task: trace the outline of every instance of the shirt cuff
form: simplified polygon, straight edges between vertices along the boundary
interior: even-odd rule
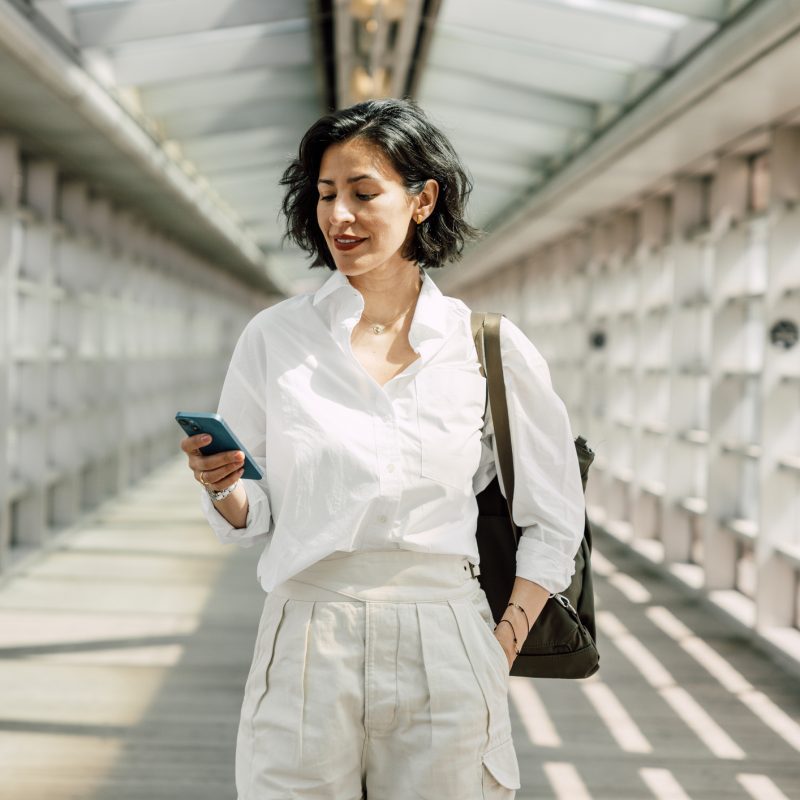
[[[252,481],[241,480],[241,484],[244,488],[248,498],[248,510],[245,528],[235,528],[221,515],[214,505],[206,490],[201,487],[201,507],[212,529],[220,542],[225,543],[236,543],[243,547],[252,547],[256,542],[265,540],[268,536],[271,517],[271,511],[269,501],[264,491]]]
[[[551,594],[561,592],[568,588],[575,570],[575,560],[567,555],[561,550],[531,535],[537,530],[537,537],[541,535],[538,524],[526,529],[518,542],[516,575],[536,583],[548,590]]]

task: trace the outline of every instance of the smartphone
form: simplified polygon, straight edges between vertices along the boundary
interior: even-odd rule
[[[206,412],[179,412],[174,416],[177,422],[188,436],[203,434],[208,434],[212,436],[212,442],[199,449],[203,455],[210,455],[225,451],[238,450],[244,454],[244,471],[241,477],[246,479],[259,480],[263,477],[263,472],[251,455],[219,414]]]

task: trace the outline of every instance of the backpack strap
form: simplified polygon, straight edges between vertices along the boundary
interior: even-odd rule
[[[513,520],[512,511],[515,479],[514,473],[510,429],[500,343],[500,321],[503,314],[486,312],[472,312],[471,319],[473,336],[482,373],[486,376],[488,388],[488,403],[491,411],[499,463],[498,467],[502,477],[512,530],[516,541],[519,537],[519,532]]]

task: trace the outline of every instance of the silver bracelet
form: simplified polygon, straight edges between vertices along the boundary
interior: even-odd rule
[[[238,478],[232,485],[220,491],[215,491],[206,487],[206,490],[210,498],[214,501],[219,501],[225,498],[235,490],[238,486],[240,482]]]

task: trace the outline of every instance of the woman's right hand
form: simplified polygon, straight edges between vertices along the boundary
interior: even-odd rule
[[[185,437],[181,442],[181,449],[188,455],[188,464],[194,475],[195,479],[209,489],[220,491],[227,488],[240,478],[244,471],[244,455],[241,451],[235,450],[226,451],[210,455],[204,455],[200,452],[200,448],[206,446],[212,441],[212,437],[206,433]]]

